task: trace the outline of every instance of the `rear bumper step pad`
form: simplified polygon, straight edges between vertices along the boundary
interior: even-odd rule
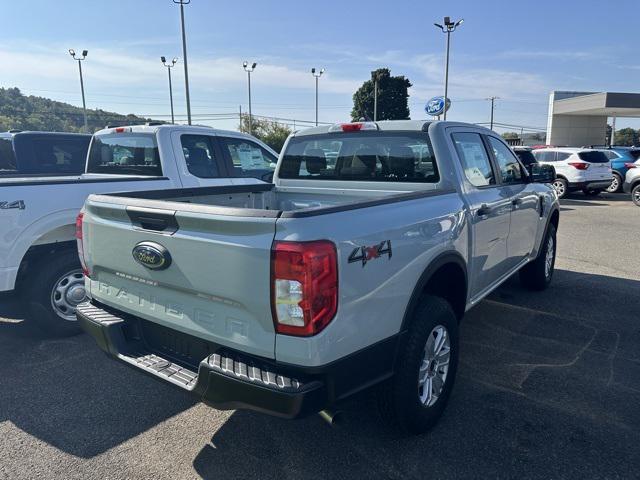
[[[77,318],[83,329],[92,336],[105,352],[128,365],[194,394],[207,404],[219,409],[247,408],[285,418],[296,418],[318,412],[326,406],[327,394],[325,384],[317,379],[303,380],[287,375],[261,363],[259,359],[241,353],[229,352],[220,348],[220,353],[213,353],[202,360],[196,372],[160,356],[155,352],[147,351],[143,342],[128,340],[124,330],[132,320],[129,315],[111,312],[89,302],[77,306]]]

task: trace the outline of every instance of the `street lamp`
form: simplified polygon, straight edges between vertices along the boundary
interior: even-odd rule
[[[83,49],[82,56],[76,56],[76,52],[72,49],[69,49],[69,53],[72,57],[72,58],[78,62],[82,98],[83,106],[84,124],[84,128],[85,132],[88,132],[88,127],[86,107],[84,88],[83,81],[83,77],[81,63],[87,57],[88,51]]]
[[[170,63],[166,63],[166,57],[162,56],[160,58],[163,65],[167,67],[169,82],[170,103],[171,109],[171,124],[175,123],[174,118],[174,110],[172,92],[171,68],[174,67],[178,60],[175,56]]]
[[[187,113],[188,125],[192,125],[191,117],[190,96],[189,91],[188,70],[187,57],[186,36],[185,32],[184,11],[184,5],[188,5],[191,0],[172,0],[176,4],[180,4],[181,24],[183,55],[184,72],[185,80],[186,99]]]
[[[445,87],[444,100],[445,104],[444,115],[444,120],[446,120],[447,113],[447,109],[448,81],[449,59],[450,45],[450,37],[451,33],[455,31],[457,27],[463,24],[464,20],[462,18],[456,22],[452,21],[448,16],[444,18],[444,25],[433,23],[436,27],[442,30],[442,32],[447,34],[446,51],[445,83]]]
[[[254,62],[249,66],[246,60],[243,64],[243,69],[247,72],[248,80],[248,91],[249,113],[249,134],[252,135],[252,117],[251,94],[251,74],[255,69],[258,63]]]
[[[323,74],[326,70],[323,68],[318,71],[317,71],[315,67],[310,70],[312,74],[315,78],[315,124],[317,127],[318,123],[318,83],[319,79]]]

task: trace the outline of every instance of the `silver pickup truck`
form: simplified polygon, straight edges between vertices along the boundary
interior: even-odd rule
[[[459,353],[458,325],[465,312],[518,270],[524,285],[538,290],[547,287],[553,275],[559,211],[556,192],[547,184],[555,178],[553,168],[535,164],[527,170],[498,135],[478,126],[451,122],[393,121],[341,124],[304,130],[290,136],[278,160],[273,184],[164,190],[89,196],[77,223],[77,236],[89,300],[77,308],[78,321],[107,353],[127,364],[192,393],[218,409],[248,408],[290,419],[322,411],[329,414],[342,399],[374,386],[384,415],[407,432],[422,432],[431,427],[443,411],[453,385]]]

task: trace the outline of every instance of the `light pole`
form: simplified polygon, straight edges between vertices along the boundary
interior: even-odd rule
[[[447,114],[447,106],[448,84],[449,59],[450,45],[450,37],[451,33],[455,31],[457,27],[463,24],[464,20],[462,18],[456,22],[452,21],[448,16],[444,18],[444,25],[434,23],[435,26],[442,30],[442,32],[447,34],[446,51],[445,79],[444,100],[445,104],[444,115],[444,119],[446,122]]]
[[[72,58],[78,62],[82,100],[83,105],[84,125],[84,131],[88,133],[88,127],[86,107],[84,88],[83,81],[83,77],[81,63],[87,57],[88,51],[83,49],[82,53],[82,57],[76,57],[76,53],[73,49],[69,49],[69,53],[72,57]]]
[[[378,80],[377,75],[374,80],[374,116],[373,121],[376,122],[377,120],[377,111],[378,91]]]
[[[167,67],[169,83],[170,102],[171,110],[171,124],[175,123],[174,116],[174,110],[172,92],[171,68],[174,67],[178,60],[178,58],[174,57],[170,64],[166,64],[166,57],[161,56],[161,61],[164,66]]]
[[[186,36],[185,32],[184,11],[184,5],[188,5],[191,0],[173,0],[173,3],[180,4],[181,24],[183,55],[184,72],[185,80],[186,99],[187,113],[188,125],[192,125],[191,117],[190,96],[189,91],[188,70],[187,57]]]
[[[323,74],[325,71],[324,67],[318,71],[317,71],[315,67],[310,70],[312,74],[315,78],[315,124],[317,127],[318,123],[318,87],[319,79]]]
[[[248,93],[249,115],[249,134],[252,135],[252,116],[251,93],[251,74],[255,69],[258,63],[254,62],[249,66],[248,62],[244,61],[243,66],[244,69],[247,73],[248,81]]]
[[[490,125],[490,129],[493,130],[494,118],[494,104],[495,100],[499,99],[501,97],[494,96],[492,96],[485,99],[491,101],[491,108]]]

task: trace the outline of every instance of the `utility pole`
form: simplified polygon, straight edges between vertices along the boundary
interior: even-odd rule
[[[615,144],[615,140],[616,120],[616,116],[613,116],[612,119],[612,125],[610,141],[610,147],[614,146]]]
[[[84,125],[84,129],[85,133],[89,133],[88,126],[87,115],[85,97],[83,81],[83,77],[81,63],[86,57],[89,51],[85,50],[82,51],[82,57],[76,57],[76,53],[73,49],[69,49],[69,53],[73,59],[78,62],[80,81],[82,99],[83,107]]]
[[[188,125],[192,124],[191,116],[190,97],[189,89],[188,72],[187,54],[186,37],[185,29],[184,12],[184,5],[188,5],[191,0],[173,0],[174,3],[180,5],[181,25],[182,40],[185,83],[186,100],[187,114]]]
[[[494,108],[495,100],[501,98],[496,96],[492,96],[485,99],[491,101],[491,108],[490,125],[490,129],[493,130],[494,118]]]
[[[315,78],[315,125],[318,126],[318,112],[319,108],[318,99],[318,89],[319,79],[325,71],[324,67],[318,71],[317,72],[315,67],[310,70],[312,74]]]
[[[444,99],[445,105],[444,114],[443,112],[444,118],[443,119],[445,122],[447,117],[448,87],[449,67],[450,45],[450,39],[451,33],[455,31],[457,27],[463,24],[464,20],[465,19],[461,19],[456,22],[452,21],[448,16],[444,18],[443,26],[439,24],[435,23],[433,24],[440,29],[447,35],[446,46],[445,78]]]
[[[175,123],[174,116],[174,110],[172,92],[172,87],[171,68],[174,67],[178,60],[175,56],[170,64],[166,64],[166,57],[161,56],[161,61],[164,66],[167,67],[169,83],[170,102],[171,112],[171,123],[173,124]]]
[[[254,62],[250,67],[246,60],[243,64],[243,69],[247,72],[248,80],[248,89],[249,123],[249,134],[252,135],[252,114],[251,93],[251,74],[255,69],[258,63]]]

